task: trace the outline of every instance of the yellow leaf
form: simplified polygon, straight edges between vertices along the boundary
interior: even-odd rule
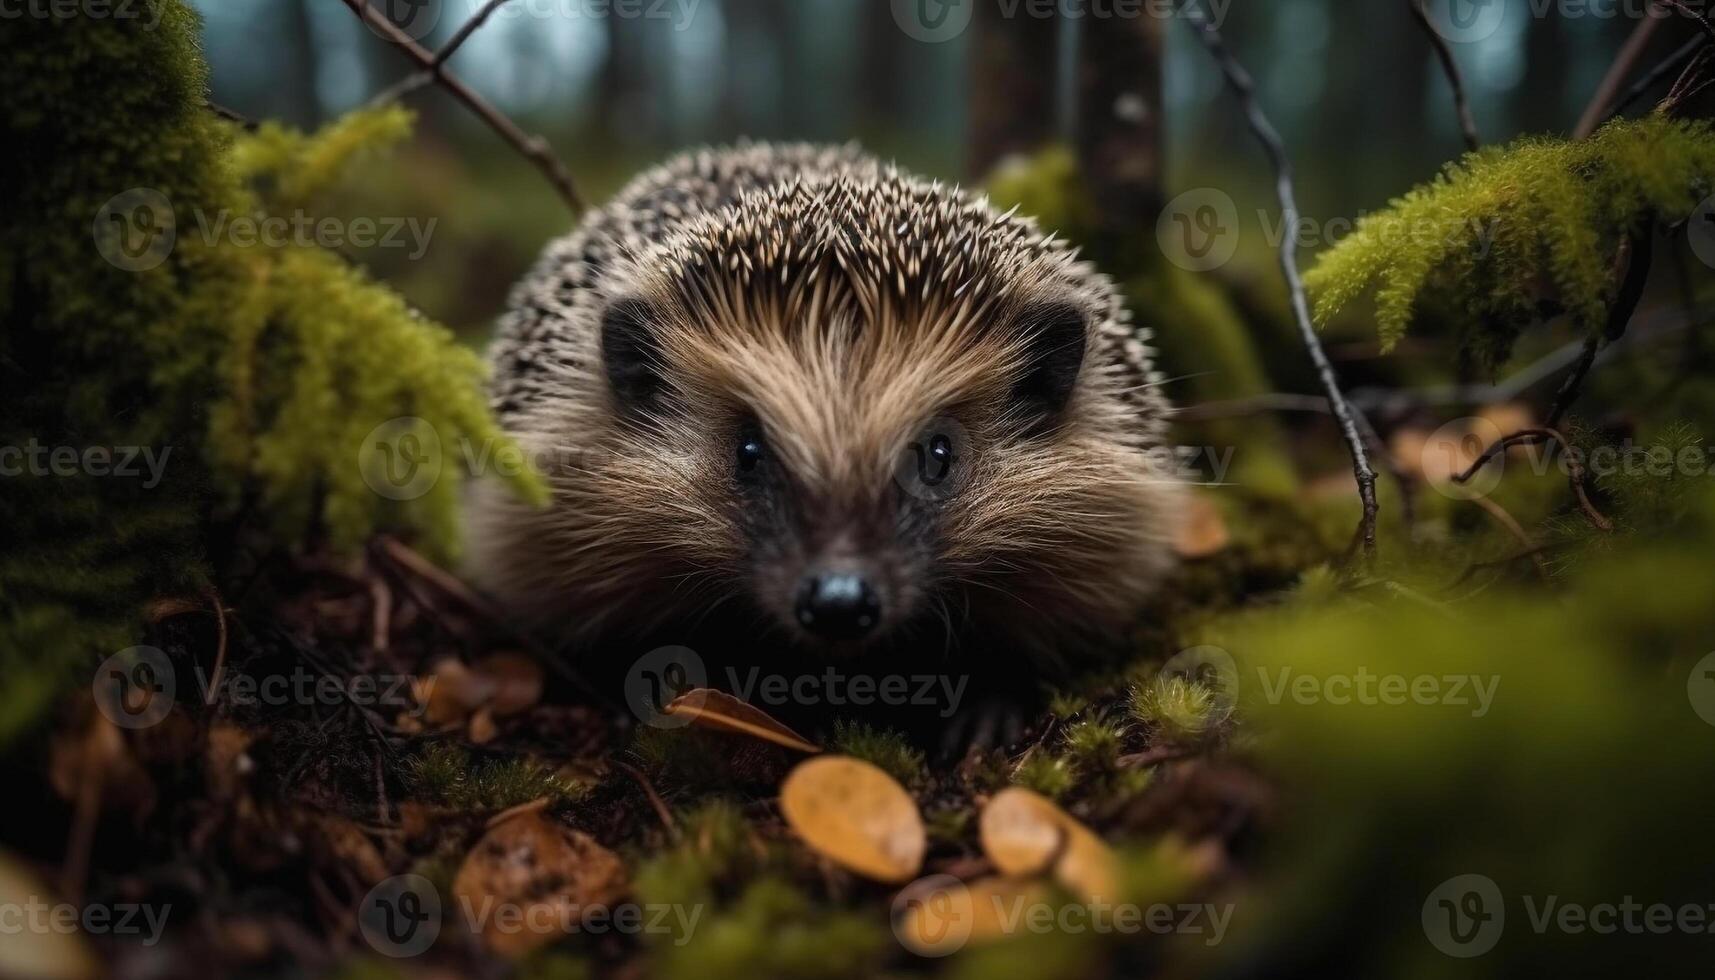
[[[851,871],[882,882],[903,882],[915,877],[921,867],[928,841],[916,803],[902,786],[880,768],[852,757],[822,756],[803,762],[788,775],[781,789],[781,810],[788,823],[811,848]]]

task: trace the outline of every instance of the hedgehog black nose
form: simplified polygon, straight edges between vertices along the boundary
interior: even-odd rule
[[[796,608],[797,621],[807,630],[828,640],[851,640],[859,638],[871,630],[880,621],[881,607],[879,597],[865,578],[851,572],[833,572],[809,576],[800,588]]]

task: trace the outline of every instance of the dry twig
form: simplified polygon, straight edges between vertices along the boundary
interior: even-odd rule
[[[1473,151],[1481,148],[1481,140],[1462,75],[1450,45],[1430,21],[1426,7],[1427,0],[1409,0],[1411,11],[1422,27],[1432,44],[1451,87],[1455,108],[1467,147]]]
[[[1376,478],[1356,418],[1338,383],[1335,371],[1317,335],[1297,261],[1295,237],[1289,234],[1282,239],[1279,260],[1288,287],[1297,327],[1327,398],[1330,411],[1340,428],[1350,455],[1362,505],[1362,516],[1357,534],[1367,558],[1375,555],[1377,515]],[[1194,0],[1188,0],[1180,10],[1221,69],[1227,81],[1244,108],[1252,130],[1270,158],[1276,174],[1283,226],[1292,229],[1300,224],[1291,164],[1281,137],[1258,103],[1253,79],[1231,53],[1219,31]]]
[[[445,59],[425,48],[363,0],[342,0],[356,15],[412,60],[438,84],[456,98],[541,171],[575,214],[581,214],[585,206],[566,168],[553,154],[543,138],[526,133],[514,122],[452,74],[440,63]],[[499,4],[491,1],[473,20],[476,26],[467,24],[453,40],[460,45]]]

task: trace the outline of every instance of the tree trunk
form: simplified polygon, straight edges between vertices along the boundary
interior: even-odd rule
[[[969,89],[970,121],[967,169],[973,180],[980,180],[1001,160],[1010,155],[1031,153],[1056,136],[1056,86],[1060,19],[1023,16],[1003,17],[999,3],[978,3],[974,16]]]

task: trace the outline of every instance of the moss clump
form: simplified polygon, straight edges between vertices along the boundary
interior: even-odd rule
[[[576,799],[584,794],[587,788],[560,775],[544,764],[532,759],[486,760],[474,763],[468,751],[450,743],[435,743],[407,763],[405,776],[412,788],[426,799],[462,811],[497,811],[545,798],[555,803]]]
[[[0,33],[0,117],[10,149],[0,160],[0,321],[1,446],[74,452],[148,450],[163,462],[158,474],[108,475],[85,463],[0,481],[0,518],[15,546],[0,555],[0,668],[10,680],[0,698],[0,742],[36,719],[53,694],[138,636],[140,605],[155,593],[189,589],[231,555],[211,545],[238,539],[265,547],[297,547],[311,535],[347,550],[383,526],[412,530],[430,552],[451,552],[464,447],[507,453],[508,445],[483,409],[478,358],[336,256],[293,235],[254,240],[259,218],[294,217],[351,159],[404,133],[410,118],[396,111],[360,114],[310,136],[271,126],[245,137],[205,108],[207,71],[198,51],[199,19],[183,0],[159,0],[157,25],[126,18],[17,18]],[[432,474],[403,494],[378,491],[366,438],[390,419],[418,419],[409,435],[435,434],[437,450],[416,461]],[[539,482],[524,470],[509,476],[522,493],[540,497]],[[234,523],[259,534],[231,535]]]
[[[1025,787],[1052,799],[1062,799],[1079,786],[1079,773],[1068,759],[1048,752],[1038,751],[1025,758],[1012,772],[1011,779],[1014,784]]]
[[[870,912],[859,913],[821,908],[792,884],[775,877],[762,877],[748,884],[734,902],[718,910],[707,911],[689,941],[681,945],[657,943],[654,950],[652,973],[663,977],[720,980],[749,980],[756,977],[799,978],[867,978],[876,976],[896,945],[882,918]]]
[[[836,722],[832,746],[835,751],[861,759],[877,766],[902,783],[909,784],[921,782],[926,772],[925,756],[915,749],[898,733],[876,729],[867,724],[840,719]]]
[[[1135,684],[1131,692],[1131,708],[1134,715],[1161,738],[1168,741],[1194,743],[1206,738],[1223,720],[1220,693],[1207,685],[1182,675],[1174,674]]]
[[[1432,182],[1414,190],[1360,223],[1354,233],[1322,256],[1305,278],[1316,297],[1316,318],[1325,324],[1374,284],[1380,337],[1390,347],[1404,336],[1424,297],[1457,298],[1459,318],[1481,328],[1466,338],[1466,351],[1491,368],[1505,362],[1521,329],[1542,316],[1546,299],[1586,331],[1602,326],[1616,287],[1609,270],[1621,239],[1688,218],[1715,184],[1715,133],[1708,124],[1655,117],[1611,123],[1586,141],[1531,138],[1469,154]]]

